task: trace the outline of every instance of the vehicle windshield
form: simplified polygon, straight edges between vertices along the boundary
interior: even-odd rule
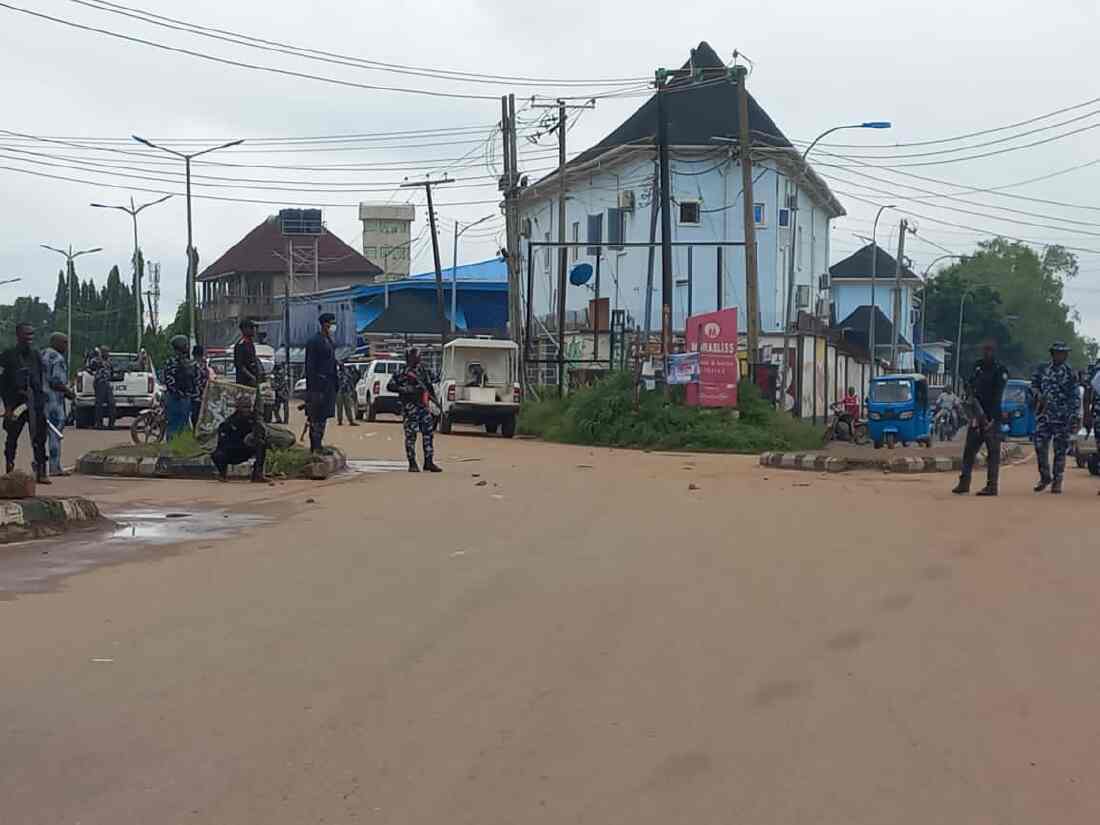
[[[1003,396],[1003,403],[1013,405],[1024,405],[1027,403],[1028,387],[1023,385],[1008,385],[1005,389]]]
[[[872,383],[870,396],[872,401],[882,403],[901,403],[910,401],[913,397],[912,386],[909,381],[891,381],[887,382]]]
[[[127,372],[138,371],[138,356],[134,354],[112,354],[110,357],[114,370]],[[142,371],[150,370],[150,366],[142,367]]]

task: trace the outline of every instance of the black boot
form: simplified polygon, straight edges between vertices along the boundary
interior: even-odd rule
[[[434,460],[430,459],[425,462],[424,469],[426,472],[435,473],[439,473],[443,472],[441,468],[434,463]]]
[[[958,483],[955,488],[952,489],[951,493],[958,495],[965,495],[970,493],[970,478],[968,477],[961,476]]]
[[[11,474],[14,470],[15,466],[13,461],[6,461],[6,474]]]
[[[415,460],[410,459],[408,465],[408,471],[411,473],[419,473],[420,469]]]
[[[1047,487],[1051,485],[1051,478],[1047,476],[1041,476],[1038,482],[1033,489],[1037,494],[1043,492]]]
[[[996,486],[988,485],[976,493],[976,496],[987,497],[996,497],[998,494],[998,490]]]
[[[35,468],[36,483],[43,485],[51,485],[52,483],[45,468],[40,466]]]
[[[1062,478],[1059,477],[1054,479],[1051,485],[1050,490],[1051,494],[1061,495],[1063,491],[1062,489],[1063,483]]]

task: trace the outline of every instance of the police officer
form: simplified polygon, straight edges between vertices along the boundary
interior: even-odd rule
[[[248,319],[240,321],[239,327],[242,337],[234,346],[233,351],[235,374],[235,383],[250,387],[258,387],[264,380],[264,371],[257,355],[254,340],[256,329],[255,323]]]
[[[1067,361],[1070,348],[1061,340],[1053,342],[1050,349],[1051,360],[1038,368],[1032,379],[1032,390],[1036,399],[1037,422],[1034,441],[1040,478],[1035,487],[1035,492],[1042,492],[1049,486],[1052,494],[1061,494],[1067,453],[1069,448],[1074,419],[1078,412],[1078,379]],[[1053,441],[1053,473],[1050,461],[1050,450]]]
[[[416,459],[416,443],[417,431],[421,434],[424,456],[424,471],[438,473],[443,470],[435,464],[433,439],[434,421],[428,406],[428,401],[435,397],[430,374],[421,362],[419,350],[413,348],[406,353],[406,369],[391,379],[387,387],[389,391],[398,393],[402,406],[406,453],[409,465],[409,472],[420,472]]]
[[[47,485],[52,483],[48,477],[46,442],[47,435],[44,367],[41,354],[33,348],[34,326],[28,323],[19,323],[16,328],[16,346],[0,354],[0,393],[4,406],[4,428],[6,432],[5,452],[6,470],[9,475],[14,469],[18,442],[25,425],[30,429],[37,483]]]
[[[112,382],[113,372],[113,365],[111,361],[109,348],[101,345],[97,356],[93,363],[93,385],[95,396],[95,429],[103,429],[103,419],[105,415],[108,420],[107,429],[113,429],[115,425],[116,413],[116,404]]]
[[[987,482],[985,488],[978,492],[978,496],[997,496],[998,490],[1000,455],[1000,442],[1001,400],[1008,378],[1007,370],[995,358],[995,344],[991,339],[982,344],[982,359],[976,363],[967,380],[969,397],[966,406],[969,423],[966,436],[959,482],[952,492],[962,496],[969,492],[974,461],[982,445],[987,447]]]
[[[166,437],[170,439],[187,429],[191,419],[197,384],[194,364],[189,357],[190,352],[189,339],[184,335],[176,335],[171,339],[172,355],[165,361],[164,370],[166,425]]]
[[[334,341],[332,335],[336,327],[334,314],[325,312],[319,316],[320,331],[307,342],[305,354],[306,404],[311,452],[320,453],[328,419],[335,416],[339,380]]]

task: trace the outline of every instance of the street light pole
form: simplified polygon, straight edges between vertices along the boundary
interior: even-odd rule
[[[171,198],[171,194],[136,207],[133,197],[130,198],[130,206],[120,205],[110,205],[91,202],[90,207],[96,208],[115,209],[123,212],[131,216],[133,225],[133,240],[134,292],[136,304],[137,352],[142,348],[143,326],[143,317],[141,291],[142,271],[143,267],[139,267],[139,249],[137,215],[145,209],[163,202]]]
[[[72,329],[74,296],[75,266],[74,262],[76,258],[86,254],[101,252],[102,248],[93,248],[73,252],[71,245],[65,250],[42,244],[41,247],[61,254],[66,258],[66,274],[68,282],[68,301],[67,336],[71,351],[75,351],[73,347]]]
[[[459,222],[455,220],[455,232],[452,268],[451,311],[450,330],[453,335],[456,332],[457,290],[457,267],[458,245],[459,239],[463,233],[493,217],[493,215],[487,215],[461,228]]]
[[[186,297],[189,334],[192,343],[197,342],[197,330],[195,308],[195,257],[193,244],[192,227],[191,172],[191,161],[195,158],[222,149],[244,144],[244,139],[231,141],[196,152],[186,153],[158,145],[143,137],[132,135],[134,140],[151,148],[159,150],[183,159],[185,163],[187,232],[187,272]]]
[[[790,217],[790,240],[788,258],[785,310],[783,320],[783,353],[781,367],[781,392],[786,398],[789,364],[788,350],[795,283],[795,271],[797,236],[797,223],[801,182],[806,169],[806,161],[809,154],[822,139],[837,131],[852,129],[891,129],[891,122],[877,121],[835,126],[823,132],[814,139],[803,152],[794,179],[794,195],[788,206]]]
[[[870,315],[868,336],[871,362],[870,377],[874,379],[877,364],[876,351],[876,314],[877,310],[876,302],[877,254],[878,250],[876,238],[877,234],[877,225],[882,214],[887,209],[894,208],[893,203],[879,207],[874,220],[871,242],[872,265],[871,276],[870,303]]]

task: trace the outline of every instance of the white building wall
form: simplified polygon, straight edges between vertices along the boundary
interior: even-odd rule
[[[839,323],[861,306],[871,306],[871,288],[869,283],[833,283],[833,293],[836,319]],[[874,302],[887,319],[893,319],[893,299],[895,284],[894,277],[891,275],[876,279]],[[902,315],[901,334],[911,345],[914,341],[913,318],[913,287],[909,282],[902,282]],[[913,364],[913,357],[911,353],[902,353],[899,357],[899,368],[910,368]],[[887,355],[878,346],[893,343],[880,341],[875,343],[880,356]]]
[[[643,327],[648,252],[645,248],[616,249],[608,245],[608,209],[617,208],[621,191],[633,191],[636,208],[624,215],[624,241],[635,243],[649,242],[654,168],[652,157],[639,157],[593,173],[582,181],[572,181],[567,198],[566,240],[588,240],[588,216],[602,214],[603,240],[600,267],[600,297],[609,297],[612,308],[627,310],[632,326]],[[671,235],[674,242],[743,241],[741,167],[732,159],[674,151],[671,166],[673,209]],[[721,277],[723,308],[735,306],[745,313],[744,247],[724,247],[720,274],[716,247],[673,248],[673,326],[682,329],[686,315],[718,309],[718,282]],[[754,201],[764,209],[756,228],[762,331],[781,331],[785,299],[784,286],[790,229],[778,227],[779,209],[785,202],[787,179],[769,161],[754,164]],[[801,255],[796,260],[796,283],[811,287],[811,312],[816,303],[818,276],[827,268],[829,224],[827,214],[802,193],[799,224],[802,228]],[[531,240],[557,240],[557,194],[553,181],[542,191],[528,194],[520,209],[521,218],[531,219]],[[557,280],[557,254],[538,248],[534,271],[534,315],[541,316],[554,312]],[[654,256],[651,329],[661,329],[661,256],[659,246]],[[595,279],[584,287],[567,286],[567,309],[582,310],[595,295]],[[699,225],[681,224],[679,204],[690,201],[700,203]],[[569,252],[569,266],[579,261],[597,263],[586,247]],[[660,221],[658,216],[656,239],[660,241]]]

